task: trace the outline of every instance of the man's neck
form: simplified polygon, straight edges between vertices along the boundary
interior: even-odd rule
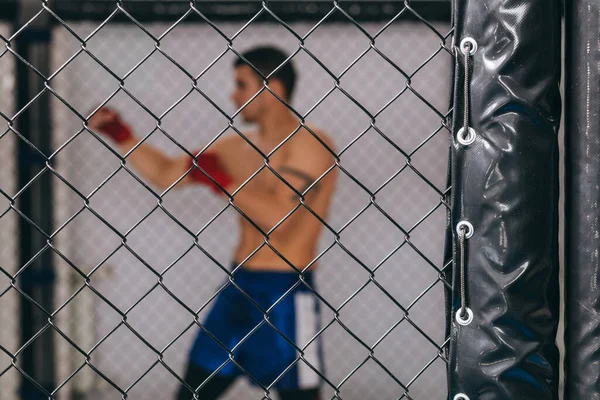
[[[261,139],[267,142],[279,143],[292,133],[298,127],[299,123],[298,119],[286,108],[282,109],[274,110],[270,113],[265,115],[263,119],[258,124],[258,133]]]

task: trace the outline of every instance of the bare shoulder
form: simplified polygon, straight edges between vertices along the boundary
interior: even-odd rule
[[[297,137],[295,141],[297,152],[304,157],[311,154],[317,157],[327,159],[333,159],[334,155],[332,153],[336,152],[335,144],[332,138],[322,129],[315,127],[309,126],[307,130],[305,128],[298,132]]]
[[[223,155],[234,152],[248,145],[246,139],[250,140],[256,134],[252,132],[248,133],[242,133],[246,138],[245,140],[241,135],[234,131],[230,131],[225,133],[210,146],[210,149],[218,153]]]

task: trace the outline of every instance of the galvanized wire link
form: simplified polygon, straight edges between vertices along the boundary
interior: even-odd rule
[[[178,8],[177,19],[159,34],[157,26],[145,22],[122,1],[115,1],[99,24],[92,27],[65,20],[52,2],[40,0],[39,11],[11,35],[0,32],[0,75],[3,61],[9,59],[42,82],[26,103],[9,111],[0,106],[0,156],[8,138],[28,149],[28,157],[39,166],[22,187],[7,188],[0,173],[0,225],[14,217],[39,237],[37,251],[14,268],[0,265],[1,300],[12,296],[36,309],[40,322],[23,343],[9,347],[0,333],[0,354],[10,362],[0,365],[0,380],[19,375],[46,398],[56,399],[68,390],[106,389],[113,398],[134,398],[155,379],[179,385],[184,377],[177,359],[184,337],[202,329],[227,355],[215,373],[232,366],[257,386],[263,399],[272,399],[285,372],[273,382],[260,382],[237,357],[238,349],[262,329],[273,331],[297,356],[284,372],[303,366],[323,381],[323,398],[350,398],[356,380],[393,383],[390,398],[424,400],[422,384],[438,378],[445,362],[448,340],[432,330],[423,317],[430,297],[452,286],[448,278],[452,263],[431,250],[422,238],[424,230],[449,209],[449,189],[433,175],[424,153],[450,133],[452,111],[426,90],[427,68],[443,57],[456,57],[451,44],[452,30],[445,32],[422,16],[411,1],[394,4],[384,24],[366,26],[360,18],[372,11],[336,0],[314,3],[320,16],[312,26],[289,22],[269,0],[243,8],[250,18],[238,27],[217,23],[203,13],[205,3],[194,1]],[[209,207],[212,217],[203,219],[180,210],[199,205],[197,199],[177,208],[173,190],[186,174],[162,192],[146,182],[131,165],[131,156],[142,144],[156,140],[181,154],[196,157],[179,133],[187,128],[171,123],[179,108],[191,101],[207,103],[219,118],[220,126],[201,153],[227,134],[239,136],[264,162],[224,203]],[[308,59],[314,73],[328,77],[328,86],[314,88],[315,94],[302,108],[286,103],[271,86],[272,76],[259,73],[265,85],[240,110],[230,111],[208,81],[229,55],[241,56],[240,41],[266,19],[296,43],[289,60]],[[87,88],[64,89],[59,83],[85,60],[112,82],[93,109],[124,100],[148,125],[139,134],[140,143],[124,155],[87,126],[91,113],[72,92],[97,91],[92,71],[85,69]],[[270,92],[298,119],[298,126],[269,152],[262,151],[236,121],[252,101]],[[236,275],[246,261],[262,250],[277,255],[299,280],[267,308],[240,287]],[[236,197],[264,172],[274,176],[294,193],[299,202],[269,230],[263,230],[236,201]],[[272,162],[282,154],[282,146],[294,140],[302,129],[331,154],[334,163],[312,185],[297,190]],[[264,316],[232,349],[203,326],[204,315],[221,292],[232,289],[244,298],[249,307]],[[277,230],[299,211],[321,224],[328,243],[306,269],[296,266],[278,246]],[[271,317],[273,309],[289,301],[293,289],[306,288],[322,308],[321,328],[304,344],[286,336]],[[43,17],[48,15],[60,36],[77,45],[75,50],[61,58],[51,72],[39,67],[15,43]],[[231,213],[260,231],[265,240],[231,271],[224,262],[212,231]],[[50,389],[21,365],[21,359],[47,335],[55,335],[69,356],[59,382]],[[171,35],[189,19],[200,20],[220,47],[201,68],[184,60],[171,47]],[[47,96],[56,110],[77,120],[76,129],[62,120],[49,151],[19,130],[18,120]],[[353,137],[336,149],[324,142],[309,121],[332,101],[365,118],[354,127]],[[429,48],[420,47],[418,63],[399,63],[384,43],[400,19],[409,17],[438,44]],[[349,207],[336,220],[318,214],[306,199],[310,192],[334,171],[345,181],[350,199],[361,205],[351,209],[344,198],[337,207]],[[348,60],[333,66],[316,44],[331,21],[342,22],[360,37],[361,47]],[[207,296],[207,289],[174,290],[173,277],[189,257],[198,257],[226,282]],[[51,309],[18,282],[50,257],[60,264],[57,295]],[[307,270],[318,263],[327,264],[333,256],[339,265],[352,264],[357,269],[339,281],[351,290],[332,300],[331,293],[308,282]],[[106,52],[129,52],[116,41],[107,45],[103,33],[115,29],[115,20],[134,27],[147,47],[132,64],[116,65]],[[149,104],[144,88],[131,83],[158,57],[165,63],[163,77],[177,74],[186,85],[165,84],[161,94],[170,100],[166,105]],[[54,204],[62,203],[51,229],[22,209],[29,192],[48,181],[55,182]],[[406,98],[411,98],[410,112],[430,122],[414,143],[406,143],[384,120]],[[372,105],[355,86],[356,82],[368,85],[373,71],[356,73],[375,58],[391,81],[403,84],[399,90]],[[385,198],[408,177],[435,200],[424,209],[410,203],[400,215]],[[389,359],[387,346],[401,331],[425,356],[401,372]],[[352,233],[364,228],[374,234],[377,225],[387,225],[397,238],[381,258],[373,260],[376,243],[358,247]],[[330,355],[344,360],[337,371],[324,370],[308,352],[320,340],[327,340],[333,334],[353,349],[344,351],[332,346]],[[367,295],[387,305],[390,318],[367,327],[357,324],[359,306]],[[407,289],[400,292],[389,286],[389,264],[408,265],[417,260],[425,277],[405,277]],[[107,370],[103,349],[110,346],[137,350],[138,360],[118,360],[119,350],[112,354],[131,380]],[[465,69],[464,130],[458,140],[475,140],[469,124],[468,78],[473,45],[468,43],[464,57]],[[460,317],[468,317],[465,283],[465,241],[473,230],[459,229],[461,298]],[[98,156],[113,162],[101,179],[81,179],[78,168]],[[137,190],[136,207],[117,202],[102,204],[104,192]],[[370,165],[353,166],[348,160],[367,141],[385,148],[387,156],[379,157],[379,149],[365,147]],[[148,258],[148,248],[170,242],[177,255],[168,260]],[[159,218],[161,243],[149,243],[138,236]],[[382,179],[372,179],[363,172],[370,167],[379,173],[379,163],[387,168]],[[191,398],[202,398],[202,389],[212,377],[197,387],[186,386]],[[154,302],[160,312],[139,317],[144,304]],[[79,333],[79,326],[96,319],[101,329]],[[90,240],[94,251],[78,254],[78,240]],[[168,331],[168,339],[156,342],[151,330]],[[127,272],[114,266],[115,259],[137,269]],[[129,222],[107,217],[115,209]],[[177,317],[169,315],[169,306],[178,309]],[[410,253],[411,262],[395,262]],[[203,276],[207,272],[193,270],[192,277]],[[117,288],[107,288],[106,275]],[[162,234],[176,231],[176,240]],[[95,231],[86,231],[80,227],[95,226]],[[368,337],[371,329],[378,334],[376,338]],[[387,88],[375,88],[373,93],[379,94]],[[126,336],[127,343],[113,344]],[[221,4],[220,14],[230,10]],[[78,317],[65,322],[65,315]],[[339,109],[327,113],[343,115]],[[382,7],[382,16],[391,9]]]

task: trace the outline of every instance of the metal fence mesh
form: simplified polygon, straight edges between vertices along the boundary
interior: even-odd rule
[[[345,23],[285,23],[274,18],[270,22],[202,24],[112,24],[61,22],[57,17],[51,45],[53,144],[52,166],[44,172],[53,176],[56,235],[52,236],[58,279],[54,310],[63,307],[51,320],[66,338],[56,333],[58,391],[51,394],[59,399],[76,392],[90,399],[170,399],[178,383],[166,366],[181,376],[191,342],[197,330],[193,315],[179,303],[198,311],[224,282],[228,275],[196,247],[187,252],[194,239],[157,205],[157,198],[121,165],[121,160],[103,143],[82,128],[82,116],[116,92],[109,105],[118,108],[140,137],[153,132],[148,141],[173,156],[182,151],[156,128],[157,120],[137,103],[159,116],[192,89],[190,75],[199,76],[197,87],[230,116],[236,111],[227,98],[233,86],[231,66],[234,56],[225,38],[235,37],[231,46],[239,52],[258,44],[274,44],[292,54],[299,73],[298,91],[292,107],[334,138],[342,168],[328,222],[338,233],[325,232],[320,240],[322,255],[315,288],[323,300],[321,304],[325,363],[324,399],[442,399],[446,394],[444,347],[443,253],[448,139],[447,120],[451,64],[450,26],[423,21],[357,24],[349,15]],[[226,118],[196,90],[161,119],[161,127],[188,149],[203,147],[229,124]],[[16,330],[6,335],[4,320],[16,320],[18,292],[9,283],[18,265],[14,247],[16,212],[10,211],[0,219],[0,239],[3,243],[0,312],[3,325],[0,345],[10,353],[17,352]],[[163,195],[163,207],[195,233],[227,206],[227,201],[210,196],[204,188],[188,188]],[[228,265],[237,236],[234,208],[229,207],[198,237],[198,243],[223,265]],[[0,185],[7,208],[14,189],[14,162],[8,162],[16,134],[10,131],[0,139]],[[18,372],[10,364],[10,355],[1,354],[0,391],[10,399]],[[276,398],[275,393],[240,382],[224,399]],[[5,51],[0,58],[0,82],[10,82],[15,55]],[[0,96],[4,132],[14,113],[6,102],[11,96]],[[343,3],[331,2],[333,13],[344,13]],[[126,236],[128,251],[116,231]],[[115,76],[126,77],[121,89]],[[234,125],[242,131],[248,128],[236,120]],[[266,1],[260,13],[271,12]],[[403,13],[413,13],[409,1]],[[200,322],[211,304],[200,313]],[[9,43],[16,39],[3,33]]]

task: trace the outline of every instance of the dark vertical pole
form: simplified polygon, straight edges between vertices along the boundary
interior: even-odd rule
[[[566,2],[566,60],[565,65],[566,91],[565,114],[566,118],[565,149],[565,214],[566,332],[566,380],[565,399],[574,400],[600,398],[600,2],[596,0],[571,0]]]
[[[20,16],[17,29],[27,24],[28,28],[16,39],[16,50],[28,63],[17,62],[16,72],[17,78],[17,110],[21,110],[37,95],[44,90],[45,80],[33,71],[32,66],[47,77],[50,72],[50,59],[49,48],[50,30],[46,16],[41,16],[29,23],[30,18],[40,9],[40,2],[24,0],[20,2]],[[43,156],[23,140],[19,140],[18,151],[18,176],[19,188],[26,186],[46,165],[46,156],[51,153],[50,104],[50,95],[44,94],[26,109],[18,119],[16,125],[18,132],[44,154]],[[54,365],[55,359],[52,329],[48,329],[28,346],[18,359],[24,372],[50,393],[55,387]],[[30,264],[20,277],[19,285],[25,293],[48,313],[53,312],[53,293],[54,275],[51,251],[46,250]],[[17,207],[24,214],[48,236],[52,231],[52,187],[51,174],[46,172],[34,180],[30,186],[18,199]],[[46,246],[48,238],[25,219],[21,218],[19,226],[20,234],[20,262],[22,266],[30,262],[38,252]],[[43,312],[28,299],[22,295],[21,300],[21,325],[22,345],[28,341],[48,323],[47,315]],[[23,399],[28,400],[47,398],[29,379],[22,379],[21,395]]]

